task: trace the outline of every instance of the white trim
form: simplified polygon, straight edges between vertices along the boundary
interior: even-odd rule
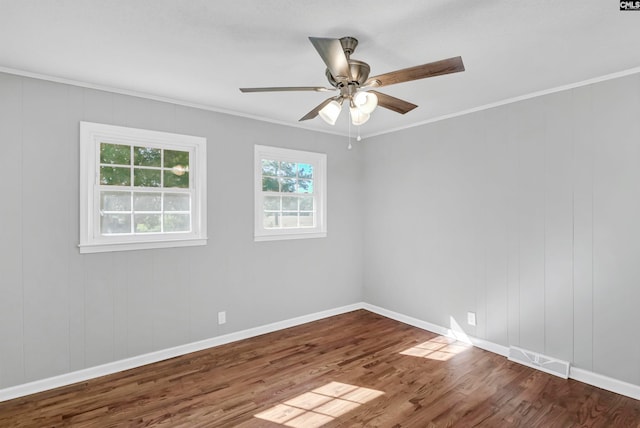
[[[140,250],[147,249],[172,248],[207,245],[207,236],[199,239],[167,239],[160,241],[138,242],[129,242],[101,244],[80,244],[79,247],[81,253],[97,253],[119,251]]]
[[[568,90],[601,82],[640,73],[640,67],[637,67],[629,69],[569,84],[543,90],[505,99],[491,103],[452,113],[439,116],[408,125],[366,135],[361,137],[362,140],[373,137],[404,130],[469,114],[513,103]]]
[[[333,128],[320,129],[310,128],[297,122],[282,121],[259,116],[187,101],[140,92],[69,79],[0,66],[0,72],[29,78],[33,78],[47,81],[131,96],[219,113],[300,129],[345,137],[347,133],[337,131]],[[509,98],[461,111],[439,116],[406,126],[398,127],[374,133],[361,135],[362,140],[436,122],[517,102],[605,81],[640,73],[640,66],[573,83]]]
[[[583,369],[571,366],[569,370],[569,378],[578,381],[632,398],[640,401],[640,385],[632,384]],[[373,305],[364,302],[362,308],[386,317],[423,329],[445,336],[455,338],[464,341],[464,338],[460,338],[453,330],[395,312]],[[508,358],[509,351],[508,347],[467,335],[473,345],[477,347]]]
[[[260,235],[254,236],[254,242],[276,241],[283,240],[308,239],[319,238],[327,238],[327,232],[316,232],[308,233],[300,232],[298,233],[293,233],[274,235]]]
[[[218,346],[281,330],[363,308],[361,303],[349,305],[314,313],[232,333],[153,352],[109,363],[56,376],[11,387],[0,390],[0,402],[76,383],[134,368]]]
[[[623,395],[640,401],[640,386],[619,380],[587,370],[571,366],[569,372],[569,378],[587,384]]]
[[[507,357],[509,348],[505,346],[499,345],[482,339],[460,334],[451,329],[437,325],[402,314],[385,309],[368,303],[364,303],[362,308],[394,320],[425,330],[444,336],[452,338],[472,345],[479,348]]]
[[[364,309],[382,316],[431,332],[460,340],[469,340],[476,347],[507,357],[509,348],[486,340],[468,336],[462,337],[452,330],[447,328],[363,302],[362,302],[310,314],[208,339],[121,360],[106,364],[2,389],[0,389],[0,402],[72,384],[157,362],[221,345],[292,327],[360,309]],[[581,382],[635,399],[640,401],[640,386],[615,379],[580,368],[570,367],[569,378]]]
[[[79,245],[80,253],[89,253],[160,248],[207,245],[207,161],[206,154],[207,138],[151,130],[118,126],[81,121],[80,126],[80,241]],[[99,216],[100,208],[99,196],[100,192],[99,178],[100,148],[101,142],[106,142],[130,146],[141,145],[166,150],[178,150],[189,152],[190,162],[190,184],[188,189],[154,188],[153,191],[188,193],[191,199],[190,211],[192,230],[188,232],[177,232],[150,234],[138,234],[118,236],[105,236],[100,234]],[[145,188],[126,188],[130,192],[147,191]]]
[[[297,150],[255,144],[254,149],[254,241],[258,242],[278,240],[318,238],[326,238],[327,232],[327,155],[323,153]],[[262,159],[266,159],[296,163],[306,163],[313,166],[313,194],[297,193],[284,193],[272,192],[280,196],[292,196],[296,197],[313,196],[315,201],[315,227],[302,227],[275,229],[266,229],[263,225],[263,203],[265,195],[263,191]]]
[[[209,105],[185,101],[179,99],[155,95],[147,93],[113,87],[105,85],[93,84],[87,82],[36,73],[0,66],[0,72],[28,78],[37,79],[57,83],[108,92],[172,104],[239,117],[295,128],[316,132],[340,136],[348,135],[337,131],[333,128],[317,129],[312,129],[302,123],[285,121],[278,120],[222,108]]]

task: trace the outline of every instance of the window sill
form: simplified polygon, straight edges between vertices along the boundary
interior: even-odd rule
[[[94,253],[121,251],[127,251],[148,249],[171,248],[193,246],[202,246],[207,244],[207,238],[198,238],[194,239],[169,240],[159,241],[135,242],[112,242],[106,243],[80,244],[79,249],[81,254]]]
[[[254,235],[254,242],[272,241],[285,240],[306,239],[319,238],[323,238],[327,237],[327,232],[312,232],[308,233],[281,233],[270,235]]]

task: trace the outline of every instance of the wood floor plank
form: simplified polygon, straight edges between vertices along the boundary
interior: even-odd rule
[[[57,389],[0,403],[0,427],[30,428],[35,427],[218,427],[264,428],[288,426],[297,427],[486,427],[640,427],[640,402],[571,380],[565,380],[513,363],[498,355],[450,341],[436,335],[363,310],[359,310],[299,326]]]

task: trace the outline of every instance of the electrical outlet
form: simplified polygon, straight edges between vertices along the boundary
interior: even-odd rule
[[[220,311],[222,312],[218,312],[218,324],[221,325],[226,323],[226,312],[224,311]]]
[[[476,326],[476,314],[473,312],[468,312],[467,315],[467,323],[472,326]]]

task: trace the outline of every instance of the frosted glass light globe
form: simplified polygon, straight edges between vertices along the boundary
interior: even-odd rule
[[[335,125],[335,123],[341,111],[342,105],[335,100],[333,100],[324,107],[318,112],[319,116],[326,122],[331,125]]]
[[[369,120],[370,116],[368,113],[364,113],[362,110],[357,107],[350,107],[350,112],[352,123],[352,124],[357,126],[361,125],[365,123]]]
[[[357,107],[364,113],[369,114],[374,111],[378,104],[378,100],[377,96],[373,93],[363,91],[356,94],[354,98],[354,102]]]

